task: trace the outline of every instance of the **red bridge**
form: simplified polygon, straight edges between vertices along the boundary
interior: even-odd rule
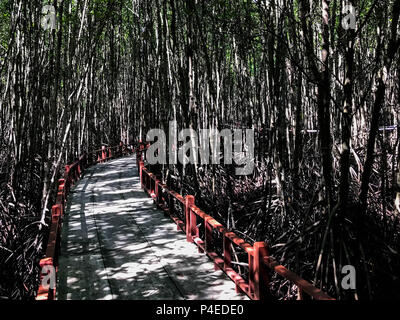
[[[46,253],[40,264],[43,269],[41,285],[37,296],[38,300],[90,299],[247,299],[262,300],[271,299],[269,288],[269,276],[274,272],[297,286],[299,300],[306,294],[316,300],[333,300],[330,296],[275,261],[268,253],[268,245],[263,242],[248,243],[195,205],[196,199],[192,195],[183,196],[162,183],[159,178],[147,169],[145,157],[146,144],[142,144],[135,150],[130,150],[122,145],[112,148],[106,147],[81,156],[76,162],[66,167],[64,177],[59,182],[56,202],[52,208],[51,223]]]

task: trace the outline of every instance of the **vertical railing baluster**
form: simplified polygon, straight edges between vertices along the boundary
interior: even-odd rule
[[[193,242],[192,234],[192,230],[191,221],[192,223],[191,215],[191,211],[190,209],[192,205],[194,205],[195,200],[194,196],[189,195],[185,197],[185,217],[186,233],[187,241],[189,242]]]
[[[250,298],[254,299],[255,286],[254,271],[254,247],[253,250],[250,252],[248,252],[248,261],[249,267],[248,276],[249,280],[248,281],[249,283],[248,294],[250,297]]]
[[[265,300],[269,293],[269,281],[267,268],[264,262],[264,258],[268,256],[267,244],[264,242],[255,242],[254,245],[254,260],[253,264],[254,282],[254,300]]]
[[[155,202],[158,208],[160,203],[160,198],[159,193],[160,195],[160,190],[159,190],[160,188],[159,183],[160,185],[160,181],[156,179],[155,184]]]
[[[210,217],[206,217],[204,221],[205,229],[205,249],[206,253],[207,253],[211,252],[212,246],[212,227],[209,222],[209,221],[211,218]]]
[[[144,186],[143,175],[144,162],[142,161],[140,161],[139,164],[139,170],[140,178],[141,188],[143,189]]]

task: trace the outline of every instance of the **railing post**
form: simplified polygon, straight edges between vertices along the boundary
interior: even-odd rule
[[[103,163],[106,162],[107,155],[106,154],[106,147],[104,146],[102,146],[102,157],[101,159]]]
[[[149,194],[152,198],[153,193],[154,195],[153,182],[154,180],[153,179],[154,175],[151,173],[150,172],[148,176],[149,180]]]
[[[190,211],[190,227],[191,225],[190,231],[190,235],[192,239],[200,237],[199,236],[199,230],[197,226],[197,217],[196,213],[192,210],[188,210]],[[194,196],[193,198],[193,206],[194,204]]]
[[[186,231],[187,241],[189,242],[193,242],[192,234],[191,217],[191,211],[190,209],[193,204],[194,206],[195,201],[195,197],[190,195],[189,195],[185,197],[185,211],[186,227]]]
[[[206,253],[210,252],[210,251],[212,247],[212,228],[210,224],[209,223],[210,217],[206,217],[204,221],[205,229],[205,251]]]
[[[266,266],[264,262],[264,257],[268,257],[268,251],[266,242],[255,242],[254,245],[254,256],[252,265],[253,269],[254,285],[253,284],[254,292],[254,300],[264,300],[268,297],[269,293],[269,283],[268,272]]]
[[[61,216],[59,217],[63,216],[63,209],[61,204],[57,204],[52,207],[52,217]]]
[[[159,193],[160,195],[159,188],[160,181],[156,179],[155,184],[155,202],[157,206],[160,204]]]
[[[144,163],[145,162],[141,161],[139,163],[139,169],[140,179],[141,187],[142,189],[144,188],[143,177],[143,173]]]
[[[58,194],[59,194],[61,198],[61,202],[64,208],[66,198],[65,189],[65,179],[59,179],[58,186]]]
[[[255,287],[254,274],[254,246],[252,252],[249,252],[248,255],[249,272],[248,277],[249,286],[248,290],[248,294],[253,300],[254,298]]]

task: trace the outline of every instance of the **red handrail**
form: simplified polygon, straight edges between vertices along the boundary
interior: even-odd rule
[[[41,271],[45,270],[48,275],[41,273],[40,283],[37,295],[35,300],[54,300],[56,295],[56,282],[58,267],[58,259],[60,251],[62,222],[68,195],[71,188],[82,176],[85,170],[93,164],[103,163],[131,152],[127,147],[120,143],[120,145],[115,147],[107,147],[103,146],[102,149],[93,151],[87,154],[80,156],[78,160],[71,164],[65,166],[65,170],[63,178],[58,181],[58,185],[56,201],[52,207],[51,216],[51,222],[46,250],[45,257],[40,260]],[[48,280],[53,279],[52,285],[43,283],[46,276],[48,277]]]
[[[305,292],[314,299],[319,300],[336,300],[327,294],[299,276],[273,260],[268,253],[268,245],[264,242],[255,242],[253,246],[226,228],[219,222],[196,206],[194,196],[188,196],[184,197],[176,192],[170,189],[145,167],[144,158],[147,147],[144,143],[140,143],[140,147],[137,150],[137,159],[141,184],[142,188],[153,198],[157,206],[163,210],[173,219],[178,226],[178,230],[182,230],[186,233],[187,241],[196,244],[201,252],[206,254],[214,261],[215,269],[220,269],[226,273],[235,283],[237,292],[243,292],[250,298],[254,300],[262,300],[266,299],[270,296],[269,289],[269,282],[268,269],[278,274],[298,287],[298,299],[302,299],[302,293]],[[233,269],[232,250],[234,244],[247,254],[248,277],[245,279]],[[222,249],[223,255],[219,255],[214,248],[216,244],[213,238],[213,229],[223,237]],[[173,200],[175,199],[184,206],[184,221],[174,214],[174,209]],[[199,232],[199,226],[197,218],[201,220],[200,224],[204,229],[204,237],[200,239]]]

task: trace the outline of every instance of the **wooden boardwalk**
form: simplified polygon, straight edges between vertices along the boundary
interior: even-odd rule
[[[185,234],[176,231],[176,225],[159,210],[141,189],[136,164],[135,157],[125,157],[104,164],[100,164],[87,170],[84,176],[75,187],[70,195],[63,224],[61,249],[59,264],[57,299],[62,300],[71,299],[75,300],[122,299],[141,300],[145,299],[166,300],[196,299],[207,300],[239,300],[248,299],[246,295],[236,293],[234,283],[221,271],[214,271],[213,263],[203,254],[197,253],[197,247],[187,242]]]

